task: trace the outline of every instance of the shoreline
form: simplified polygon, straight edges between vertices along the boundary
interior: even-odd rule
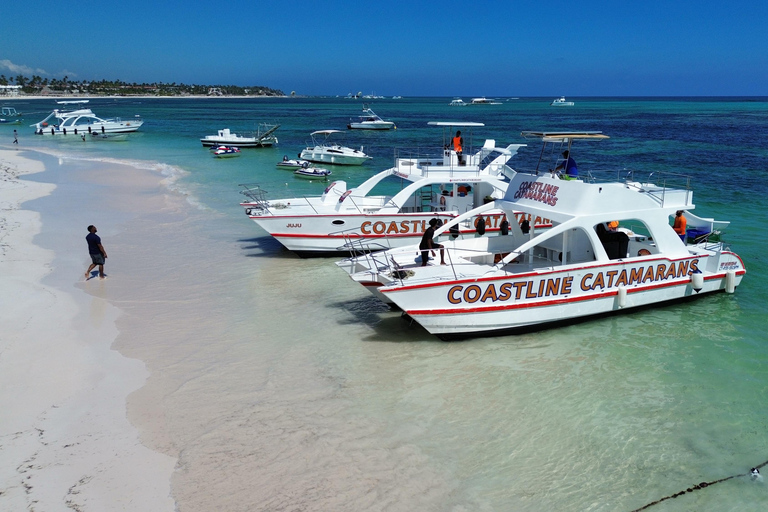
[[[170,481],[176,459],[150,450],[139,442],[140,433],[127,419],[127,397],[143,386],[150,373],[143,362],[123,356],[112,347],[119,334],[116,324],[123,312],[109,303],[105,291],[108,280],[82,281],[84,257],[81,221],[69,219],[69,209],[76,208],[79,216],[98,218],[98,205],[86,198],[76,206],[63,203],[56,185],[23,179],[25,175],[54,172],[45,166],[43,153],[0,149],[0,189],[3,193],[0,214],[3,231],[0,241],[0,281],[4,292],[0,298],[0,318],[5,330],[0,342],[0,406],[4,412],[0,422],[0,506],[4,510],[43,509],[124,510],[127,503],[135,510],[174,510],[175,504],[170,493]],[[71,223],[77,235],[62,241],[50,229],[44,210],[61,211],[62,221]]]

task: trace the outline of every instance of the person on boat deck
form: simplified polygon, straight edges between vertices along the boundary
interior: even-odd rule
[[[421,254],[422,261],[421,266],[427,266],[429,253],[431,251],[434,257],[434,249],[440,249],[441,265],[445,265],[444,256],[444,247],[442,244],[438,244],[433,241],[435,228],[438,224],[439,221],[436,217],[429,220],[429,226],[425,231],[422,237],[419,247]]]
[[[561,171],[565,171],[564,179],[576,179],[578,176],[578,172],[577,165],[575,161],[570,155],[569,151],[567,150],[562,153],[563,160],[555,169],[556,172]]]
[[[682,241],[685,241],[687,222],[686,218],[683,215],[683,210],[677,210],[673,226],[674,231],[676,232]]]
[[[617,221],[612,221],[608,223],[608,231],[611,232],[615,232],[617,231],[619,226],[619,222]]]
[[[468,187],[462,184],[458,186],[457,191],[460,197],[461,196],[465,196],[468,192]]]
[[[453,148],[457,155],[459,165],[464,165],[463,158],[462,159],[463,153],[463,137],[461,136],[461,132],[460,130],[456,132],[456,136],[452,138],[452,142]]]

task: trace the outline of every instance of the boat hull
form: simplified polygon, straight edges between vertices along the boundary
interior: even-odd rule
[[[450,212],[427,212],[395,214],[357,214],[299,215],[295,216],[285,215],[261,215],[262,211],[256,208],[249,208],[247,204],[243,204],[249,217],[258,225],[288,249],[301,254],[310,253],[331,253],[348,254],[352,251],[346,244],[357,242],[364,245],[364,250],[376,250],[406,246],[419,243],[430,219],[437,218],[445,222],[456,216]],[[498,233],[503,214],[488,215],[486,233],[490,235]],[[464,235],[473,235],[477,232],[472,228],[463,228],[459,231]],[[291,200],[285,200],[289,206]]]
[[[348,126],[349,129],[377,130],[391,130],[394,126],[394,122],[383,122],[372,122],[368,123],[364,122],[357,122],[349,123]]]
[[[728,274],[732,272],[733,287],[738,286],[745,272],[743,264],[736,254],[723,253],[715,265],[705,260],[719,256],[681,258],[677,260],[656,259],[607,265],[596,265],[570,268],[554,271],[542,269],[499,278],[454,280],[439,284],[418,285],[415,279],[411,278],[413,284],[398,284],[378,290],[432,334],[465,336],[533,328],[556,322],[564,322],[692,297],[727,289]],[[703,277],[699,290],[694,289],[693,274],[701,272]],[[714,272],[700,271],[713,266],[718,269]]]
[[[42,127],[37,133],[39,135],[60,135],[64,136],[69,135],[77,136],[82,135],[88,135],[92,133],[103,134],[124,134],[136,132],[142,125],[144,121],[133,121],[122,123],[104,123],[106,124],[95,123],[84,128],[74,128],[70,129],[53,126]]]

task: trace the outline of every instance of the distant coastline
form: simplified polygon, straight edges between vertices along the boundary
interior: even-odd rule
[[[285,98],[290,97],[285,95],[223,95],[219,96],[205,95],[159,95],[143,94],[141,95],[34,95],[0,96],[0,101],[29,100],[49,99],[74,101],[79,100],[106,99],[117,99],[121,98],[130,99],[146,99],[151,98],[174,99],[228,99],[247,98],[251,99],[260,98]]]

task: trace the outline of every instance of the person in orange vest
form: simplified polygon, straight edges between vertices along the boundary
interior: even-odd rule
[[[683,210],[677,210],[676,215],[673,226],[674,231],[679,235],[682,241],[685,241],[687,221],[683,215]]]
[[[454,151],[456,152],[459,164],[460,165],[465,165],[462,158],[463,152],[463,139],[461,136],[461,132],[460,130],[456,132],[456,136],[452,140]]]

